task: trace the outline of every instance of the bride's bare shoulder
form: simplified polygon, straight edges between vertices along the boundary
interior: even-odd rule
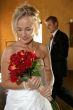
[[[10,45],[5,48],[2,55],[2,60],[3,58],[7,59],[11,56],[9,55],[12,55],[14,47],[15,47],[15,43],[14,43]]]
[[[38,43],[39,47],[41,51],[47,51],[47,49],[48,49],[46,44],[40,43]]]
[[[44,56],[48,54],[49,53],[48,46],[45,44],[36,42],[38,43],[36,43],[37,45],[37,49],[39,53],[43,53],[41,54],[40,55]]]

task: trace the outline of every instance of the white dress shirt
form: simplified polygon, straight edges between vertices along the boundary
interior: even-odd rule
[[[53,40],[57,31],[58,31],[58,29],[52,33],[53,38],[50,40],[50,52],[51,52]]]

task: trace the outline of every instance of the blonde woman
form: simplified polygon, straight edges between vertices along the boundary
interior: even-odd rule
[[[39,21],[39,11],[37,10],[33,7],[29,5],[25,5],[25,4],[17,8],[16,9],[13,16],[12,24],[12,28],[15,34],[16,38],[16,42],[13,44],[7,47],[4,52],[1,61],[1,67],[2,79],[2,83],[0,85],[5,88],[8,89],[7,98],[5,108],[4,110],[52,110],[51,104],[50,103],[47,98],[47,97],[51,96],[52,92],[53,80],[53,75],[51,71],[50,64],[50,60],[47,47],[44,45],[40,43],[34,41],[33,38],[36,33],[37,33]],[[44,78],[43,83],[45,81],[46,81],[45,85],[40,85],[41,81],[40,78],[41,77],[32,76],[32,78],[29,78],[27,82],[24,81],[19,84],[11,82],[10,77],[9,71],[8,69],[10,57],[13,54],[20,51],[20,50],[29,51],[35,51],[35,52],[39,59],[41,59],[43,61],[45,73],[44,71]],[[42,77],[42,75],[40,76]],[[43,78],[41,78],[42,80]],[[43,72],[42,73],[43,75]]]

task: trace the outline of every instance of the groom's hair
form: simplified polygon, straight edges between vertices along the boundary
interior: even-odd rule
[[[58,21],[57,17],[53,16],[48,16],[50,17],[47,17],[45,21],[47,22],[51,20],[53,23],[58,22]]]
[[[58,28],[58,21],[57,17],[53,16],[48,16],[50,17],[46,17],[48,18],[44,21],[47,23],[50,21],[52,21],[53,25],[54,24],[56,23]]]

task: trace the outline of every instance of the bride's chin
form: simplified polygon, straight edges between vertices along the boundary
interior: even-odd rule
[[[21,40],[22,43],[27,44],[28,44],[34,40],[32,39],[28,40],[22,40],[24,41]]]

